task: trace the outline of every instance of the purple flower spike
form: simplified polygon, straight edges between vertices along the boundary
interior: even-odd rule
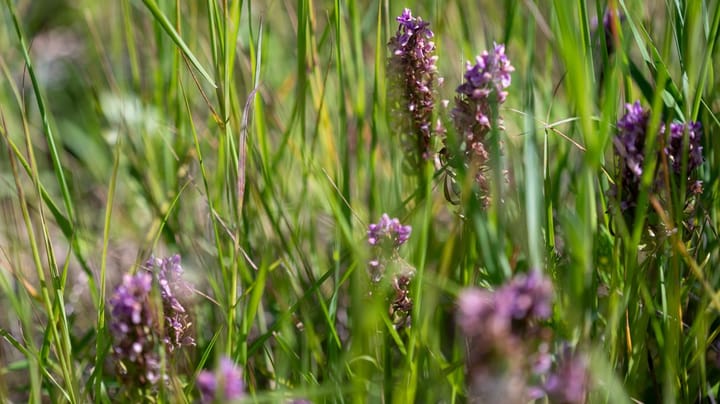
[[[120,366],[120,376],[129,383],[143,386],[155,384],[159,378],[159,357],[154,349],[155,343],[155,337],[153,333],[153,318],[149,302],[149,295],[152,285],[152,276],[147,273],[140,273],[133,275],[125,275],[122,282],[115,290],[109,302],[111,312],[110,329],[113,340],[113,353]]]
[[[237,400],[244,396],[244,384],[242,374],[242,370],[235,365],[230,359],[223,357],[220,361],[218,369],[214,373],[209,371],[204,371],[199,374],[197,380],[197,386],[201,394],[201,403],[226,402]]]
[[[465,81],[456,90],[455,107],[451,113],[457,131],[461,134],[464,144],[466,161],[471,165],[476,172],[475,177],[480,189],[481,197],[485,206],[489,205],[489,195],[490,185],[487,176],[487,164],[490,157],[488,153],[487,137],[491,130],[493,119],[497,120],[498,128],[503,129],[503,122],[500,116],[492,117],[494,107],[505,102],[508,94],[506,90],[511,83],[511,73],[515,70],[506,55],[504,45],[496,43],[491,52],[485,51],[477,57],[474,65],[468,62],[464,77]]]
[[[497,43],[491,53],[485,51],[477,57],[474,65],[468,62],[466,70],[464,83],[457,88],[458,97],[453,115],[457,127],[460,132],[465,134],[481,132],[483,128],[490,129],[490,102],[505,103],[507,95],[507,89],[511,83],[511,73],[514,69],[506,55],[504,45]]]
[[[436,78],[436,66],[435,45],[431,40],[434,35],[427,22],[418,17],[413,17],[410,10],[406,8],[397,20],[400,26],[388,45],[392,54],[388,62],[389,93],[393,130],[400,134],[402,143],[406,153],[406,160],[412,168],[418,169],[423,161],[432,158],[432,137],[435,132],[432,123],[434,104],[434,84],[442,80]]]

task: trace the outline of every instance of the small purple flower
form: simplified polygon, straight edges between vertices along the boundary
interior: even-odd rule
[[[142,386],[155,384],[159,378],[159,357],[154,349],[156,340],[153,331],[153,317],[149,302],[149,296],[152,286],[152,276],[147,273],[138,273],[134,275],[125,274],[122,282],[115,290],[109,302],[111,313],[111,317],[109,326],[113,340],[113,354],[117,361],[120,375],[127,383]]]
[[[412,167],[418,168],[421,163],[431,157],[432,137],[434,133],[432,118],[434,106],[434,85],[436,81],[436,66],[435,45],[431,40],[434,35],[427,22],[418,17],[413,17],[410,10],[406,8],[400,16],[395,19],[399,22],[398,30],[388,45],[392,54],[388,62],[389,98],[394,128],[401,136],[401,140],[406,152],[406,159]]]
[[[219,366],[214,373],[209,371],[204,371],[199,374],[196,381],[198,389],[201,394],[201,403],[224,402],[238,400],[244,396],[244,384],[242,374],[242,370],[233,363],[228,357],[221,358]]]
[[[377,224],[369,224],[367,235],[368,237],[368,243],[373,246],[383,246],[386,242],[391,242],[391,248],[398,248],[408,240],[412,229],[411,226],[403,226],[397,218],[391,219],[387,214],[383,214],[380,220]]]
[[[628,176],[633,182],[637,182],[642,175],[642,167],[645,156],[644,153],[644,147],[648,123],[649,123],[649,110],[642,108],[640,102],[636,100],[635,104],[626,104],[627,113],[617,122],[618,133],[614,140],[615,150],[624,160],[628,172]]]

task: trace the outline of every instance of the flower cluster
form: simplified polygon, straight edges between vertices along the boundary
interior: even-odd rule
[[[614,196],[618,197],[621,211],[628,212],[632,215],[632,211],[636,205],[640,190],[640,184],[643,173],[646,154],[644,148],[647,136],[650,112],[642,107],[638,100],[634,103],[626,105],[626,114],[620,118],[617,124],[617,134],[614,140],[614,146],[615,152],[619,159],[620,171],[620,177],[612,191]],[[683,176],[683,158],[687,163],[685,174],[691,194],[701,193],[702,187],[700,181],[693,181],[693,171],[703,163],[701,140],[701,126],[699,122],[691,122],[686,124],[674,122],[670,125],[670,133],[665,148],[658,152],[658,161],[663,153],[668,160],[670,172],[677,177]],[[656,192],[663,183],[659,168],[654,176],[654,180],[651,191]],[[663,124],[657,134],[659,141],[664,141],[666,129]],[[685,139],[687,139],[687,150],[685,146]]]
[[[113,340],[113,354],[117,360],[120,375],[124,380],[139,386],[145,386],[155,384],[160,376],[159,367],[159,357],[155,349],[154,319],[149,302],[149,296],[152,286],[152,276],[148,273],[142,272],[134,275],[125,274],[122,282],[116,289],[110,300],[111,314],[110,330]]]
[[[457,324],[468,342],[468,355],[467,359],[468,381],[471,395],[485,402],[523,402],[545,396],[555,398],[564,393],[554,382],[558,377],[576,369],[565,370],[565,362],[560,361],[557,372],[550,372],[552,360],[548,350],[550,331],[542,322],[551,316],[553,293],[551,281],[537,271],[533,271],[526,275],[518,275],[507,284],[494,291],[471,289],[464,291],[458,298]],[[585,388],[570,400],[558,402],[577,403],[584,402],[573,398],[582,395],[583,400],[586,392]],[[536,388],[532,380],[546,378],[546,383]],[[579,391],[574,383],[572,393]]]
[[[197,387],[201,394],[201,403],[208,403],[219,402],[223,403],[230,402],[243,398],[244,394],[244,384],[242,374],[242,370],[233,363],[229,358],[223,357],[220,361],[219,365],[215,372],[203,371],[197,376]]]
[[[397,328],[402,328],[410,325],[410,314],[413,304],[409,294],[409,286],[414,274],[414,269],[408,266],[399,256],[399,249],[409,238],[412,230],[411,226],[404,225],[396,218],[390,218],[387,214],[383,214],[379,222],[368,226],[367,241],[373,248],[373,257],[368,264],[368,269],[371,281],[375,284],[379,283],[387,271],[391,274],[391,285],[393,290],[389,310],[390,316]],[[388,271],[388,266],[392,265],[392,269]]]
[[[389,100],[392,113],[392,123],[396,132],[400,134],[402,143],[406,152],[405,157],[410,167],[417,169],[423,161],[431,158],[432,150],[432,136],[436,132],[432,124],[434,104],[434,87],[436,80],[436,66],[435,45],[431,40],[434,35],[427,22],[418,17],[413,17],[409,9],[404,9],[403,13],[396,19],[399,23],[397,34],[389,41],[391,56],[388,62]]]
[[[485,51],[477,57],[474,65],[468,61],[463,84],[456,89],[455,108],[451,111],[454,124],[464,143],[465,159],[475,173],[475,178],[479,186],[482,200],[486,206],[489,202],[489,184],[487,176],[487,164],[490,158],[488,151],[488,135],[492,129],[493,121],[497,122],[498,127],[502,129],[503,125],[502,119],[496,115],[496,107],[505,102],[508,94],[506,90],[511,83],[511,73],[514,69],[506,55],[504,45],[496,43],[491,52]]]
[[[376,224],[369,224],[367,235],[368,237],[368,243],[374,246],[386,247],[388,240],[392,249],[397,249],[409,239],[412,228],[409,226],[405,226],[400,223],[399,219],[395,218],[391,219],[387,214],[382,214],[380,221]]]
[[[187,295],[193,289],[181,278],[182,272],[179,255],[164,259],[151,258],[146,264],[144,269],[134,275],[126,274],[122,282],[115,290],[109,301],[111,315],[110,328],[113,340],[113,351],[121,377],[129,383],[143,386],[154,385],[160,379],[160,364],[158,347],[163,346],[169,354],[184,346],[194,345],[195,341],[188,333],[191,325],[188,314],[178,298]],[[162,305],[162,315],[155,311],[151,301],[151,293],[153,286],[153,279],[157,279]],[[157,321],[162,316],[164,322]]]

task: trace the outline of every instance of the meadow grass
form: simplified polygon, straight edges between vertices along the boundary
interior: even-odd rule
[[[553,282],[552,314],[540,323],[554,363],[565,346],[586,357],[590,381],[587,402],[716,402],[720,387],[720,264],[718,182],[720,171],[718,49],[720,5],[717,1],[417,0],[216,1],[122,0],[117,2],[4,0],[0,14],[0,207],[0,402],[199,402],[198,376],[229,358],[241,369],[247,402],[473,402],[473,345],[458,325],[458,298],[469,286],[500,292],[520,274],[537,270]],[[194,344],[172,353],[159,349],[161,381],[151,387],[126,385],[117,368],[111,299],[125,274],[142,273],[147,258],[178,254],[194,291],[186,302]],[[409,169],[392,104],[388,46],[405,7],[431,25],[441,85],[436,88],[433,115],[446,128],[445,139],[432,140],[436,151],[447,145],[450,158],[441,165],[429,158]],[[462,136],[453,127],[452,108],[466,65],[495,43],[502,44],[514,70],[506,101],[490,103],[493,120],[488,136],[489,205],[480,198],[471,165],[463,163]],[[649,113],[646,133],[656,133],[673,121],[702,123],[703,163],[692,174],[702,182],[702,194],[691,195],[689,175],[655,177],[671,170],[664,137],[647,136],[633,214],[621,207],[623,164],[614,144],[625,105],[638,100]],[[413,228],[409,238],[384,265],[413,273],[407,287],[373,284],[367,269],[379,250],[368,242],[368,228],[386,214]],[[407,291],[410,326],[397,325],[403,311],[389,312],[388,303]],[[166,295],[155,289],[147,300],[161,313]],[[598,30],[607,11],[617,13],[605,35]],[[692,164],[686,152],[678,165],[687,174]],[[538,402],[559,402],[549,395]]]

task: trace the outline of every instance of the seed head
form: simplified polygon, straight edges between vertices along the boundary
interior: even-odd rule
[[[432,137],[436,131],[432,123],[435,100],[434,88],[436,83],[442,80],[437,78],[435,44],[431,41],[434,35],[427,22],[418,17],[413,17],[410,10],[406,8],[400,16],[395,19],[399,22],[398,30],[388,44],[391,54],[388,64],[389,90],[389,100],[391,109],[393,129],[400,134],[405,153],[405,157],[410,166],[417,169],[423,161],[432,158]]]

